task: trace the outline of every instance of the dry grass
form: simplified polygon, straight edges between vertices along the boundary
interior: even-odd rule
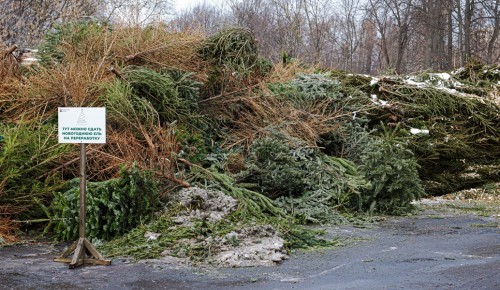
[[[96,152],[89,159],[89,164],[90,172],[90,176],[96,179],[104,179],[109,176],[116,176],[121,165],[129,167],[134,163],[140,168],[153,171],[157,177],[165,178],[180,183],[182,183],[173,177],[176,170],[176,155],[180,150],[172,129],[159,126],[151,130],[145,131],[143,136],[138,136],[132,132],[128,131],[117,131],[113,129],[107,132],[107,145],[88,149]]]
[[[116,29],[116,44],[113,48],[113,52],[116,56],[116,58],[124,61],[128,64],[143,65],[158,67],[174,67],[185,71],[198,72],[198,78],[203,78],[207,65],[199,56],[197,51],[201,42],[205,37],[200,31],[169,32],[166,27],[160,26],[148,28],[144,30],[139,27]]]
[[[17,231],[18,233],[18,229],[17,225],[9,218],[6,218],[0,217],[0,245],[4,244],[8,244],[17,242],[20,240],[16,234]]]
[[[35,125],[44,122],[54,122],[58,107],[106,106],[108,110],[107,123],[107,144],[92,144],[87,147],[88,168],[89,180],[105,180],[117,176],[121,166],[131,167],[135,163],[137,167],[154,172],[158,178],[176,186],[189,186],[178,177],[177,156],[181,149],[174,133],[175,126],[162,124],[155,109],[138,101],[120,97],[120,91],[114,91],[116,99],[112,103],[107,90],[114,85],[115,79],[123,77],[120,72],[129,65],[139,65],[155,70],[171,68],[192,72],[198,81],[206,82],[212,66],[200,58],[198,50],[205,37],[197,31],[171,32],[161,25],[144,29],[115,27],[111,30],[98,27],[83,38],[68,36],[57,48],[57,53],[63,56],[62,60],[46,66],[32,66],[23,77],[9,78],[0,85],[0,97],[1,121],[8,123],[30,122]],[[222,93],[199,104],[211,115],[226,119],[230,135],[224,145],[228,147],[239,145],[249,146],[254,139],[278,131],[290,137],[304,140],[314,147],[320,135],[338,128],[336,119],[342,117],[342,113],[327,111],[327,103],[319,102],[308,107],[299,109],[273,95],[266,87],[266,82],[285,82],[293,79],[297,73],[308,73],[314,70],[304,69],[298,62],[277,66],[265,80],[259,73],[235,74],[231,71],[224,71]],[[59,157],[60,162],[49,169],[39,180],[54,175],[70,178],[78,175],[78,149]],[[231,170],[238,172],[243,166],[244,156],[234,156]],[[2,76],[15,71],[10,62],[1,59]],[[2,221],[6,226],[2,234],[9,234],[15,225],[3,217]]]
[[[135,28],[116,28],[111,31],[91,34],[74,45],[63,39],[58,49],[64,56],[62,63],[52,65],[48,67],[32,67],[33,73],[20,80],[15,79],[5,83],[0,89],[0,105],[5,109],[2,117],[10,121],[17,121],[23,115],[25,120],[44,121],[53,116],[58,106],[102,106],[100,84],[112,81],[116,76],[109,70],[116,67],[118,72],[122,67],[132,64],[144,65],[154,69],[167,68],[177,68],[181,70],[197,72],[195,77],[203,81],[205,77],[204,69],[208,67],[198,56],[197,49],[203,37],[199,33],[191,32],[176,33],[167,31],[164,27],[158,26],[145,29]],[[0,65],[0,77],[6,72],[14,72],[12,57],[2,57]]]
[[[304,74],[309,74],[314,73],[315,69],[314,67],[310,67],[306,68],[298,61],[293,61],[286,64],[279,63],[274,66],[271,74],[267,77],[266,81],[274,83],[284,83],[293,80],[299,73]]]
[[[249,90],[240,96],[229,99],[214,99],[210,105],[210,110],[228,123],[230,123],[230,136],[224,145],[230,148],[239,145],[243,145],[246,149],[257,138],[268,135],[273,132],[280,132],[288,137],[302,140],[306,142],[311,146],[316,146],[318,140],[320,135],[338,129],[339,123],[334,121],[345,116],[340,112],[332,112],[327,110],[328,102],[319,102],[307,108],[296,108],[290,103],[276,98],[263,84],[256,92]]]
[[[257,138],[268,135],[272,132],[280,132],[286,136],[306,141],[311,146],[316,146],[320,135],[338,129],[339,123],[334,121],[345,116],[341,112],[331,112],[328,108],[328,101],[318,102],[306,108],[296,108],[289,102],[277,98],[267,87],[266,83],[286,83],[296,78],[297,74],[302,73],[306,74],[315,72],[315,68],[306,68],[298,61],[294,61],[285,65],[281,64],[275,65],[269,75],[264,78],[252,80],[252,83],[248,84],[230,87],[219,95],[202,101],[207,114],[213,115],[230,125],[229,137],[223,145],[229,148],[242,144],[246,149]]]
[[[98,82],[108,81],[114,77],[103,68],[99,68],[97,64],[82,61],[78,63],[70,63],[49,68],[36,68],[40,71],[25,79],[16,81],[10,84],[12,89],[8,95],[1,100],[5,105],[4,118],[8,116],[11,121],[16,121],[22,118],[39,122],[45,121],[53,116],[57,113],[57,107],[73,107],[98,106],[102,104],[99,99],[100,94],[102,93],[98,86]]]
[[[18,78],[20,75],[20,68],[17,60],[12,53],[16,47],[11,47],[9,48],[3,45],[0,45],[0,83],[4,83],[11,78]]]
[[[474,188],[463,190],[453,193],[442,196],[441,198],[448,200],[474,201],[479,201],[500,203],[500,183],[496,183],[491,185],[491,189],[479,188]]]
[[[20,77],[20,68],[17,60],[15,57],[6,46],[0,44],[0,110],[4,108],[5,106],[4,102],[1,101],[9,98],[7,97],[10,96],[10,92],[13,88],[9,84],[16,80]]]
[[[0,208],[0,245],[12,243],[20,241],[17,236],[18,232],[18,225],[11,220],[11,216],[17,212],[17,210],[11,206],[5,205],[1,205]]]
[[[0,99],[1,121],[8,124],[29,124],[53,123],[56,119],[58,107],[106,106],[105,88],[120,77],[119,73],[125,66],[136,64],[149,67],[154,70],[165,68],[176,68],[182,70],[195,72],[195,79],[204,80],[208,66],[198,57],[197,50],[203,38],[199,33],[190,32],[176,33],[167,31],[164,27],[158,26],[145,29],[116,27],[112,30],[98,28],[81,39],[69,35],[57,48],[57,53],[63,56],[62,60],[44,66],[36,65],[26,68],[27,73],[21,76],[16,60],[11,54],[3,55],[0,47]],[[139,116],[125,115],[119,120],[111,118],[107,124],[107,145],[91,144],[87,148],[89,180],[105,180],[117,176],[121,166],[131,167],[134,163],[140,168],[153,171],[157,177],[173,185],[188,186],[176,176],[177,168],[176,157],[180,150],[172,128],[161,125],[153,109],[146,113],[151,115],[145,119]],[[73,150],[59,157],[60,161],[40,176],[33,177],[43,181],[53,176],[63,176],[69,178],[78,176],[79,156],[77,146]],[[5,241],[13,241],[12,234],[18,225],[11,222],[10,217],[0,213],[0,233]],[[118,74],[111,72],[112,67]],[[17,214],[12,211],[8,214]]]

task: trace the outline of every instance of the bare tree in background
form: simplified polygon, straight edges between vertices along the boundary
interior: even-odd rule
[[[489,23],[490,21],[490,35],[487,48],[487,52],[486,61],[489,63],[500,62],[500,46],[499,42],[500,26],[500,0],[495,0],[493,1],[485,1],[484,4],[485,9],[490,18]]]
[[[465,0],[464,17],[464,25],[463,32],[464,32],[463,36],[464,42],[463,61],[464,63],[470,60],[472,54],[471,51],[472,28],[472,23],[475,7],[475,0]],[[461,9],[461,7],[458,8]]]
[[[208,34],[213,34],[222,28],[232,24],[232,19],[219,7],[204,2],[189,9],[180,12],[170,24],[174,29],[182,31],[195,29],[196,30],[200,30]]]
[[[278,61],[283,48],[279,46],[284,42],[280,40],[281,36],[276,33],[276,20],[278,16],[275,8],[270,1],[264,0],[251,0],[243,1],[229,0],[229,6],[230,10],[235,20],[235,24],[239,26],[245,27],[253,31],[258,42],[261,53],[274,60],[274,61]]]
[[[0,0],[0,11],[2,11],[2,17],[0,17],[0,41],[9,44],[16,43],[21,46],[32,45],[39,43],[44,33],[56,23],[64,23],[96,16],[101,19],[124,23],[131,25],[143,25],[155,21],[164,21],[170,12],[172,7],[172,0],[81,0],[77,1],[61,0]]]
[[[123,23],[127,25],[138,26],[143,26],[152,22],[159,22],[168,20],[169,15],[174,15],[173,6],[173,0],[101,0],[103,9],[100,13],[100,16],[118,23]]]
[[[274,25],[275,31],[273,36],[274,40],[273,42],[277,45],[278,52],[284,56],[295,57],[299,57],[302,55],[304,40],[303,10],[303,1],[299,0],[271,0],[270,3],[272,5],[275,16],[275,20]]]
[[[445,52],[445,42],[447,14],[447,0],[420,0],[415,2],[415,10],[417,23],[415,24],[419,26],[420,40],[424,45],[424,68],[431,68],[435,70],[444,69],[443,61],[446,59]]]
[[[456,42],[454,46],[454,54],[459,56],[461,66],[471,59],[478,59],[488,63],[498,62],[500,59],[500,45],[499,41],[500,25],[500,0],[454,0],[454,15],[455,23],[453,27],[456,31]]]
[[[463,65],[471,59],[492,63],[500,61],[500,0],[278,0],[226,0],[228,10],[204,3],[182,12],[173,17],[172,0],[82,0],[78,1],[58,0],[0,0],[0,41],[9,44],[15,43],[22,46],[37,44],[44,33],[56,23],[63,23],[89,16],[107,19],[119,24],[142,26],[154,21],[168,22],[170,27],[177,30],[200,29],[209,35],[230,24],[250,28],[256,36],[261,54],[276,62],[294,56],[308,63],[358,72],[373,73],[386,70],[402,73],[424,69],[446,70]]]
[[[307,60],[312,63],[323,64],[327,64],[330,57],[325,53],[328,49],[328,38],[333,32],[333,27],[337,17],[330,13],[332,10],[331,1],[325,0],[303,0],[303,4],[306,24],[307,37],[306,46],[306,55],[308,56]]]
[[[251,29],[255,34],[260,47],[266,56],[276,61],[292,57],[298,57],[302,58],[305,54],[305,45],[307,37],[306,33],[304,9],[304,0],[250,0],[248,1],[230,1],[230,7],[237,24]]]
[[[359,58],[360,56],[361,67],[359,69],[361,73],[370,74],[372,73],[375,63],[374,58],[376,55],[375,50],[375,46],[377,42],[377,32],[376,25],[374,20],[370,18],[365,18],[362,24],[362,37]]]
[[[490,63],[497,61],[499,61],[500,55],[500,45],[498,41],[500,30],[500,0],[475,0],[471,9],[472,14],[470,22],[471,27],[470,30],[470,37],[469,52],[472,57],[481,59]]]
[[[77,19],[84,16],[94,15],[99,6],[99,1],[93,0],[70,1],[37,0],[0,0],[0,11],[2,11],[2,17],[0,17],[0,36],[2,41],[8,44],[32,45],[38,43],[45,31],[50,28],[53,23],[58,22],[65,22]]]
[[[404,56],[407,52],[407,48],[411,35],[411,27],[413,23],[412,5],[412,0],[369,0],[368,5],[368,10],[370,14],[375,21],[380,38],[380,47],[384,63],[381,69],[393,69],[398,73],[405,71],[404,64]]]
[[[354,58],[355,54],[360,44],[360,19],[362,19],[361,14],[360,0],[341,0],[341,11],[340,15],[341,19],[340,28],[340,50],[341,62],[340,64],[342,69],[349,70],[353,70]]]

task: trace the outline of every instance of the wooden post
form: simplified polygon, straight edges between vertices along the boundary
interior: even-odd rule
[[[86,144],[81,142],[80,147],[80,200],[79,223],[79,239],[72,244],[61,256],[54,259],[53,261],[69,263],[69,268],[72,269],[84,264],[99,265],[110,265],[112,260],[106,260],[85,237],[86,213]],[[72,258],[68,258],[71,253],[74,253]]]
[[[85,234],[86,212],[86,144],[81,142],[80,147],[80,200],[79,223],[79,239],[85,238]]]

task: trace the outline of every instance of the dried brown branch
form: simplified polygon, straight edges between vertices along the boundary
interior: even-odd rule
[[[109,70],[111,72],[119,79],[123,79],[123,77],[121,73],[114,67],[110,67]]]
[[[13,44],[15,45],[13,45],[5,50],[4,50],[2,58],[4,58],[9,55],[11,54],[18,48],[17,45]]]

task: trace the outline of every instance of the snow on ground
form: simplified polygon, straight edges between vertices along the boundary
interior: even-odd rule
[[[229,233],[222,237],[218,236],[210,236],[200,240],[199,238],[187,239],[180,241],[187,246],[204,247],[213,251],[214,255],[208,259],[209,264],[219,267],[237,267],[270,266],[289,258],[284,246],[284,240],[278,231],[270,225],[256,225],[238,229]],[[198,221],[217,222],[237,209],[238,201],[220,191],[203,189],[195,187],[191,187],[182,190],[173,197],[174,201],[182,204],[187,209],[178,213],[174,220],[176,227],[191,227]],[[171,257],[171,251],[167,249],[162,253],[166,259],[177,264],[189,264],[188,258],[181,252],[176,254],[177,257]],[[159,234],[148,232],[144,238],[151,239],[156,239]]]

